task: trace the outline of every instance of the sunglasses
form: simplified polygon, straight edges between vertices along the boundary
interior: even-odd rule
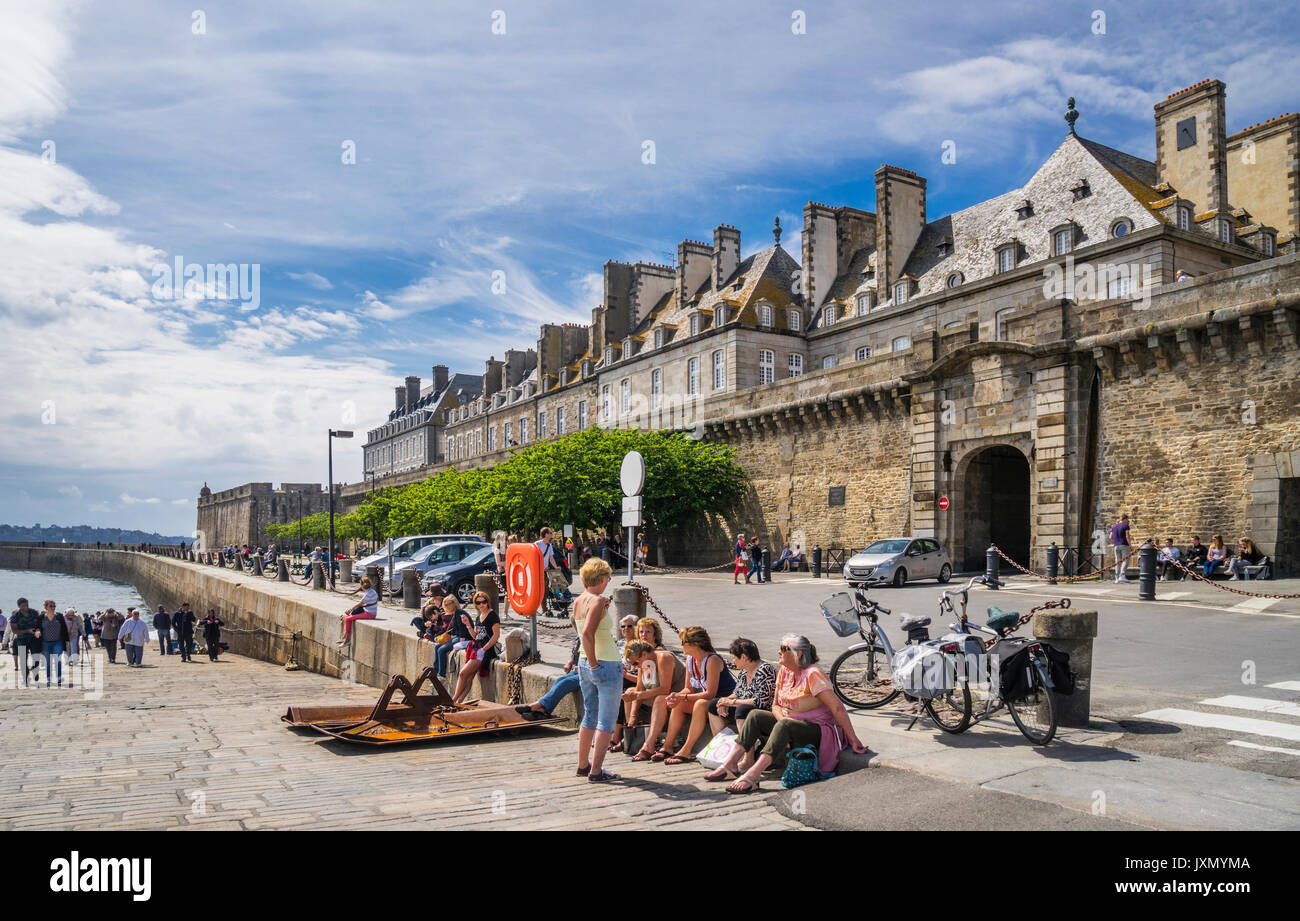
[[[490,601],[486,599],[475,600],[475,605],[490,605]]]
[[[626,630],[631,630],[635,628],[635,624],[627,624],[625,625],[621,625],[621,629]]]

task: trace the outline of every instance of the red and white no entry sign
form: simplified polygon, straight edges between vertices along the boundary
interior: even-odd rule
[[[941,496],[938,501],[938,508],[941,510],[947,510],[949,506],[949,499],[945,496]]]

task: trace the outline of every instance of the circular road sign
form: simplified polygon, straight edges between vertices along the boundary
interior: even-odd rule
[[[643,458],[639,452],[634,450],[625,455],[621,465],[620,474],[620,482],[625,495],[630,496],[639,495],[644,485],[645,477],[645,466]]]
[[[947,510],[949,506],[949,499],[945,496],[941,496],[938,501],[938,508],[941,510]]]

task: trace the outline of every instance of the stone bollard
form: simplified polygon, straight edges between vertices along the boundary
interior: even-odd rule
[[[225,561],[224,554],[218,552],[216,555],[216,565],[220,568],[225,568]]]
[[[1059,725],[1082,728],[1087,726],[1089,721],[1093,641],[1097,635],[1098,619],[1097,612],[1065,609],[1052,609],[1035,614],[1031,623],[1033,636],[1070,655],[1069,668],[1076,675],[1075,692],[1070,695],[1054,695]]]
[[[1156,549],[1149,539],[1141,547],[1139,551],[1139,591],[1138,596],[1140,600],[1156,600]]]
[[[243,571],[242,553],[235,553],[233,560],[233,568],[237,571]]]
[[[420,608],[421,590],[420,572],[411,566],[402,572],[403,605],[405,608],[416,609]]]
[[[489,573],[481,573],[476,575],[474,579],[476,591],[483,591],[488,595],[492,609],[500,613],[500,602],[499,593],[495,577]]]
[[[322,561],[318,561],[312,564],[312,589],[325,589],[325,563]]]
[[[278,558],[278,564],[277,581],[282,582],[290,582],[289,561],[285,558]]]
[[[986,566],[985,579],[989,581],[985,587],[991,590],[998,590],[999,568],[1000,565],[999,556],[995,547],[991,546],[986,551]]]
[[[621,621],[625,616],[632,615],[639,620],[644,617],[646,609],[645,601],[639,590],[631,586],[620,586],[614,590],[614,618],[615,622]]]
[[[252,561],[253,573],[258,576],[262,576],[264,571],[262,558],[258,555],[253,555],[251,558]]]
[[[348,558],[339,561],[340,571],[340,580],[345,583],[350,583],[352,580],[352,568],[355,560]]]

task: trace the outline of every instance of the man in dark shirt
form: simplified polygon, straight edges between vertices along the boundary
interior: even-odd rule
[[[194,629],[197,620],[188,603],[183,603],[180,609],[171,616],[171,624],[176,633],[182,662],[192,662],[191,653],[194,640]]]
[[[169,654],[171,619],[163,605],[159,605],[158,609],[153,618],[153,625],[158,632],[160,647],[160,654],[165,656]]]
[[[33,647],[39,649],[40,639],[40,615],[30,608],[27,598],[18,598],[17,602],[18,608],[10,614],[10,625],[14,634],[13,643],[13,653],[21,680],[26,684],[30,676],[30,672],[40,658],[30,653]]]
[[[1129,536],[1130,528],[1128,514],[1123,514],[1118,522],[1111,528],[1111,542],[1113,547],[1115,560],[1115,582],[1126,582],[1130,581],[1126,575],[1127,561],[1131,553],[1131,548]]]

